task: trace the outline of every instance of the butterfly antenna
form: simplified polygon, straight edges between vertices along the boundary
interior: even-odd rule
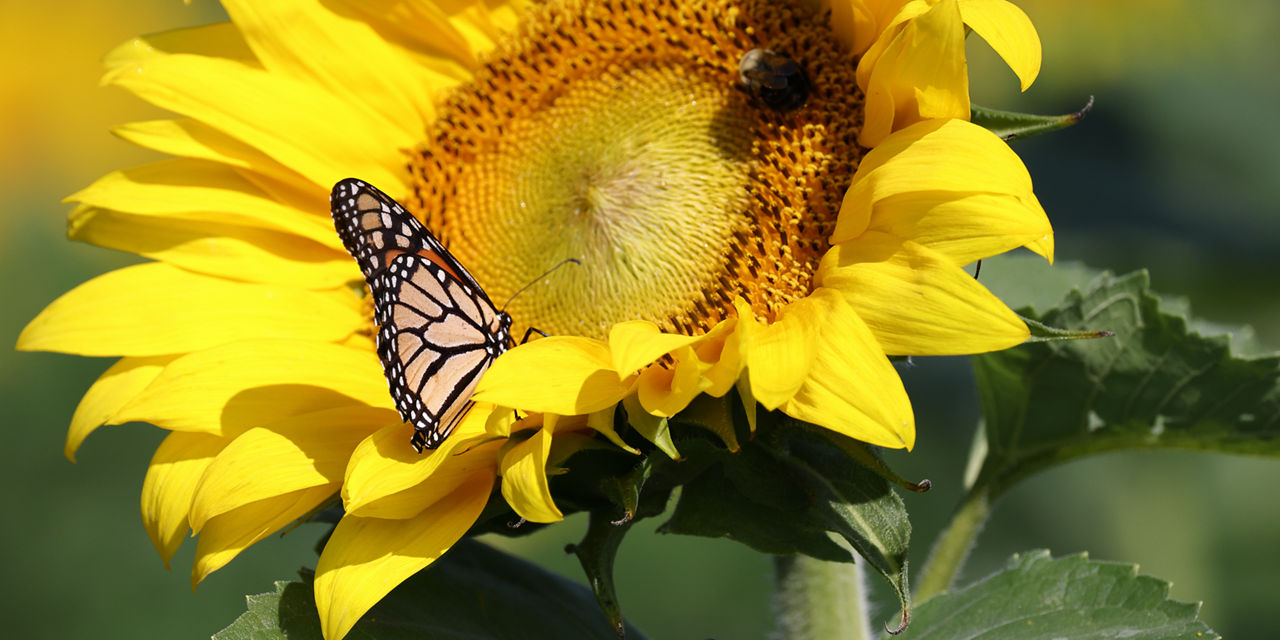
[[[534,279],[510,296],[506,302],[502,306],[500,310],[504,311],[513,299],[524,292],[550,274],[566,264],[571,263],[581,265],[581,261],[574,258],[568,258],[561,261]]]

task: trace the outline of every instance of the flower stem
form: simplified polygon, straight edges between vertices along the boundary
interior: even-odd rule
[[[921,574],[913,600],[918,603],[947,590],[958,572],[991,510],[991,494],[984,485],[971,490],[944,531],[939,535]]]
[[[800,555],[774,556],[776,592],[776,606],[778,613],[778,637],[782,640],[865,640],[871,638],[868,620],[863,571],[860,563],[828,562]]]

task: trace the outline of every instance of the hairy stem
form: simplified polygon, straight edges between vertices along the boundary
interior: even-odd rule
[[[918,581],[914,598],[915,602],[921,602],[948,589],[955,578],[991,510],[991,496],[986,487],[979,486],[970,491],[946,528],[938,537]]]
[[[799,555],[774,557],[778,635],[781,640],[865,640],[871,638],[869,626],[862,564],[830,562]]]

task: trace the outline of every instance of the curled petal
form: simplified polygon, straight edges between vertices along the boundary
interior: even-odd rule
[[[564,415],[581,415],[596,412],[616,403],[630,391],[633,381],[619,377],[608,347],[601,341],[576,336],[552,336],[517,346],[500,356],[480,380],[475,395],[476,400],[534,412]],[[530,371],[537,371],[537,384],[531,384]]]
[[[1029,88],[1040,72],[1042,51],[1039,37],[1030,19],[1019,7],[1006,0],[960,0],[959,5],[964,23],[970,27],[992,47],[1018,76],[1023,91]]]
[[[876,57],[864,56],[859,65],[860,84],[866,93],[865,122],[859,134],[859,144],[874,148],[889,134],[919,121],[934,118],[968,118],[970,110],[967,71],[964,52],[964,30],[958,6],[954,0],[942,0],[912,19],[903,19],[907,9],[894,20],[902,22],[900,29],[889,28],[881,39],[890,38]]]
[[[558,416],[550,414],[544,416],[544,426],[527,439],[509,448],[502,457],[500,468],[502,496],[519,516],[533,522],[548,523],[562,520],[564,516],[556,506],[550,492],[546,469]]]
[[[833,31],[845,50],[854,55],[863,54],[879,36],[906,0],[823,0],[821,9],[830,12],[830,23]]]
[[[694,347],[697,357],[708,366],[703,374],[706,384],[706,393],[715,397],[721,397],[731,389],[738,379],[745,364],[743,356],[743,345],[750,327],[745,323],[740,323],[738,318],[730,318],[719,323]]]
[[[642,407],[650,414],[661,417],[670,417],[682,410],[699,394],[706,390],[710,385],[710,381],[703,376],[711,367],[699,359],[692,347],[686,346],[675,352],[674,365],[670,368],[655,365],[648,368],[639,376],[637,388],[638,399]]]

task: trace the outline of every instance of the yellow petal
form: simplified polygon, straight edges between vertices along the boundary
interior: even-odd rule
[[[780,407],[783,412],[797,419],[816,424],[864,442],[891,448],[911,448],[914,443],[914,420],[910,403],[900,379],[867,327],[839,293],[821,287],[808,296],[814,310],[812,318],[821,322],[815,336],[815,356],[809,371],[799,389]]]
[[[81,205],[70,214],[68,235],[71,239],[142,255],[186,270],[231,280],[285,285],[309,289],[333,289],[359,278],[359,270],[350,256],[297,235],[250,226],[227,224],[206,220],[185,220],[131,214]]]
[[[1030,176],[1020,159],[1003,141],[989,131],[966,121],[951,119],[920,122],[890,136],[864,157],[843,200],[831,242],[837,244],[856,237],[869,227],[883,202],[895,196],[920,197],[929,191],[937,195],[1002,194],[1017,198],[1024,207],[1040,208],[1034,197]]]
[[[646,321],[630,321],[616,324],[609,330],[609,347],[615,368],[619,375],[623,377],[630,375],[668,353],[701,340],[702,336],[688,336],[664,333],[653,323]]]
[[[857,53],[861,53],[856,78],[859,87],[865,89],[871,73],[878,58],[893,41],[903,25],[929,9],[930,5],[926,0],[853,0],[856,8],[855,13],[867,21],[859,27],[859,36]]]
[[[393,195],[409,192],[400,150],[411,147],[422,137],[370,120],[362,110],[319,86],[238,61],[199,56],[178,54],[142,60],[115,68],[106,75],[104,82],[115,84],[164,109],[202,121],[234,138],[250,142],[282,165],[291,167],[316,184],[327,186],[355,174]]]
[[[324,637],[328,640],[340,640],[368,610],[401,582],[432,563],[457,542],[476,521],[488,500],[494,479],[491,474],[480,474],[410,520],[390,520],[344,516],[326,545],[318,564],[314,587]]]
[[[409,444],[413,428],[406,425],[387,426],[364,439],[353,454],[347,469],[342,491],[346,511],[354,516],[390,519],[406,519],[415,517],[479,474],[496,475],[497,451],[503,441],[489,441],[483,430],[484,415],[473,412],[466,417],[463,424],[436,449],[419,454]]]
[[[169,356],[144,358],[122,358],[103,373],[84,395],[73,414],[64,449],[64,455],[74,463],[76,452],[86,437],[104,423],[125,404],[149,385],[173,358]]]
[[[217,516],[206,523],[198,539],[191,581],[193,590],[206,577],[229,562],[247,547],[282,528],[317,507],[333,494],[335,486],[325,485],[297,491],[251,503]]]
[[[822,287],[837,288],[875,335],[884,351],[896,355],[948,355],[978,353],[1006,348],[1021,343],[1029,334],[1025,324],[1006,306],[973,278],[944,255],[915,243],[876,233],[868,233],[856,240],[839,245],[831,250],[820,265],[817,278]]]
[[[1052,254],[1052,227],[1042,208],[1033,196],[1029,202],[1012,195],[987,193],[968,195],[933,192],[922,192],[892,197],[879,203],[870,230],[912,240],[947,256],[957,265],[963,265],[1028,244],[1048,242],[1049,258]]]
[[[351,18],[350,13],[340,14],[317,0],[275,0],[266,3],[247,0],[228,0],[222,4],[264,67],[273,72],[290,76],[325,89],[360,111],[365,119],[380,126],[399,130],[406,136],[418,135],[434,117],[432,105],[438,92],[453,85],[419,65],[385,40],[368,22]]]
[[[317,197],[308,209],[300,209],[278,202],[232,167],[216,162],[198,159],[176,158],[110,173],[70,196],[65,200],[136,215],[155,216],[163,219],[191,220],[243,225],[305,237],[338,253],[343,250],[334,230],[327,203]]]
[[[720,397],[727,393],[737,381],[745,365],[742,351],[748,330],[746,323],[740,323],[737,318],[730,318],[719,323],[708,332],[702,342],[695,346],[697,357],[709,366],[703,374],[707,384],[705,392],[711,396]]]
[[[659,366],[651,366],[639,375],[637,389],[637,397],[644,409],[653,416],[670,417],[681,411],[700,393],[710,387],[710,381],[702,376],[711,368],[699,359],[692,347],[686,346],[675,352],[675,364],[673,368],[666,368]]]
[[[755,332],[749,347],[747,360],[752,393],[756,401],[769,410],[776,409],[793,396],[804,382],[814,362],[817,338],[823,319],[820,306],[816,304],[812,295],[787,306],[773,323]]]
[[[1041,43],[1032,22],[1022,10],[1007,0],[960,0],[959,4],[964,23],[990,44],[1018,76],[1023,91],[1029,88],[1038,75],[1041,65]]]
[[[859,143],[866,147],[875,147],[889,134],[919,121],[934,118],[968,118],[970,113],[967,70],[964,51],[964,30],[958,6],[954,0],[943,0],[916,17],[906,21],[875,59],[864,88],[866,94],[865,121],[859,136]],[[869,64],[865,59],[859,65]]]
[[[215,459],[205,472],[196,490],[190,513],[190,526],[198,534],[210,519],[255,502],[274,498],[305,489],[328,486],[330,495],[335,493],[341,484],[348,460],[359,442],[384,425],[401,422],[394,411],[360,405],[305,414],[263,427],[251,429],[235,438]]]
[[[564,516],[556,506],[551,495],[546,470],[555,427],[558,417],[554,415],[545,415],[543,428],[536,430],[532,436],[508,449],[503,456],[500,464],[501,490],[503,497],[519,516],[532,522],[547,523],[561,521]]]
[[[175,53],[184,53],[227,58],[253,63],[255,58],[235,25],[228,21],[195,27],[175,29],[133,38],[111,50],[103,59],[103,64],[111,69],[129,65]]]
[[[485,433],[492,437],[499,438],[505,438],[509,437],[513,429],[517,429],[519,420],[514,411],[503,408],[502,410],[495,410],[485,409],[484,411],[487,415],[485,422]],[[477,403],[470,412],[475,412],[482,407],[491,407],[486,403]]]
[[[155,381],[143,392],[113,416],[111,425],[137,420],[173,430],[202,432],[232,436],[251,428],[309,412],[358,404],[390,408],[392,403],[380,363],[374,353],[325,343],[296,340],[242,340],[186,355],[170,363]]]
[[[148,356],[188,352],[246,338],[293,338],[318,341],[339,341],[366,324],[354,297],[344,291],[312,292],[279,285],[242,283],[197,275],[162,263],[148,263],[115,270],[82,284],[49,305],[22,331],[16,347],[21,350],[44,350],[95,356],[127,355]]]
[[[151,459],[144,481],[141,496],[141,510],[144,528],[168,568],[170,560],[189,530],[188,515],[196,487],[205,470],[226,443],[226,439],[205,434],[185,433],[171,433],[162,442]]]
[[[289,177],[299,180],[304,180],[291,169],[285,167],[257,149],[202,122],[189,118],[128,123],[112,128],[112,133],[134,144],[166,154],[179,157],[212,161],[239,169],[259,172],[283,179]]]
[[[898,12],[906,0],[823,0],[819,7],[819,13],[829,14],[828,20],[832,30],[844,50],[853,55],[862,54],[878,38],[890,21]]]
[[[202,122],[188,118],[131,123],[113,129],[112,133],[135,144],[167,154],[184,158],[209,161],[235,168],[241,176],[269,198],[304,213],[316,214],[325,212],[329,188],[313,183],[292,169],[281,164],[255,147],[228,135]],[[324,227],[325,217],[317,216],[321,220],[314,220],[317,226]],[[340,246],[334,246],[336,252],[343,253]]]
[[[349,10],[366,16],[369,21],[377,23],[387,40],[399,44],[404,50],[422,54],[421,64],[444,72],[452,69],[460,78],[470,75],[464,70],[479,67],[477,55],[491,50],[495,45],[494,40],[468,21],[452,19],[447,10],[456,8],[421,2],[407,3],[400,0],[341,0],[340,4]],[[452,68],[445,62],[453,62]]]
[[[501,355],[480,380],[474,397],[478,400],[534,412],[564,415],[581,415],[596,412],[618,402],[631,388],[631,379],[625,381],[618,376],[609,348],[600,340],[571,336],[551,336],[520,345]]]

